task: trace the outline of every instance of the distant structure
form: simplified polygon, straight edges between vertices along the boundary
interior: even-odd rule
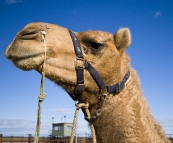
[[[52,126],[52,136],[63,136],[61,137],[67,136],[71,136],[72,124],[73,123],[53,123]]]

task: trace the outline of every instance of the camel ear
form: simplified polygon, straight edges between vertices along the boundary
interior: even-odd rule
[[[116,47],[118,50],[120,54],[120,55],[124,55],[123,54],[127,48],[131,43],[131,37],[130,30],[127,28],[121,28],[123,29],[119,29],[116,33],[114,37]]]

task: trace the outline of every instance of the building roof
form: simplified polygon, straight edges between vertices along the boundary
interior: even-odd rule
[[[70,124],[74,124],[70,122],[65,122],[63,123],[53,123],[53,125],[57,125]]]

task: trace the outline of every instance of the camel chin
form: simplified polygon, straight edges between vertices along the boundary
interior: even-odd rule
[[[43,57],[41,56],[39,57],[31,57],[19,59],[16,59],[12,60],[16,67],[17,67],[25,71],[30,71],[28,70],[36,69],[40,68],[40,67],[43,63]]]

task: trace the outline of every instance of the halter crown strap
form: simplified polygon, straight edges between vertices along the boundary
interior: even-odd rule
[[[75,34],[72,30],[69,30],[73,43],[75,51],[77,58],[83,58],[82,50],[81,49],[80,44]]]

